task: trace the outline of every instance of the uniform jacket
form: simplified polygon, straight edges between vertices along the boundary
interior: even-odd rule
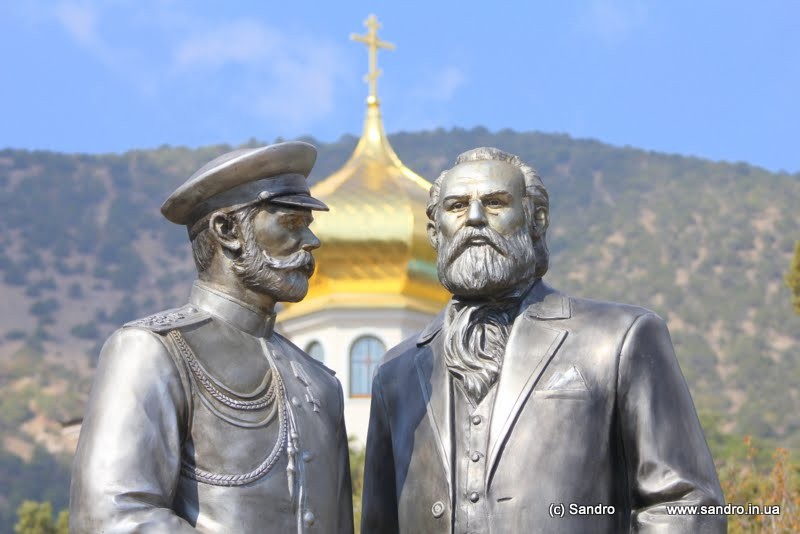
[[[489,527],[491,533],[576,532],[726,532],[725,515],[669,515],[668,505],[721,505],[723,498],[714,465],[663,320],[651,312],[637,307],[572,298],[550,288],[540,279],[525,298],[508,339],[490,424],[486,476],[479,499],[488,499]],[[457,501],[453,484],[453,429],[450,379],[442,358],[442,313],[421,334],[393,348],[374,378],[365,468],[362,533],[452,533],[453,507]]]
[[[103,347],[74,462],[70,502],[70,531],[82,533],[113,532],[174,533],[190,532],[239,533],[351,533],[353,528],[348,446],[344,422],[342,389],[332,372],[276,333],[263,315],[211,288],[196,284],[188,306],[130,323],[113,334]],[[269,372],[272,364],[280,375],[286,395],[278,395],[275,375]],[[292,477],[288,473],[290,447],[295,447]]]

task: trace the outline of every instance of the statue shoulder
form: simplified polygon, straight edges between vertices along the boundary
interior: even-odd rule
[[[586,317],[593,318],[596,320],[602,319],[612,323],[619,322],[625,325],[626,328],[642,315],[652,315],[658,317],[654,312],[646,308],[640,306],[609,301],[604,301],[592,299],[571,297],[573,316],[577,318]]]
[[[284,336],[274,331],[273,338],[287,350],[293,353],[298,361],[310,364],[313,368],[326,373],[332,376],[336,376],[336,372],[328,367],[323,363],[315,359],[309,355]]]
[[[124,324],[122,328],[142,328],[158,334],[162,334],[172,330],[189,326],[200,324],[210,320],[210,314],[201,310],[195,306],[187,304],[187,305],[177,308],[170,309],[142,318]]]

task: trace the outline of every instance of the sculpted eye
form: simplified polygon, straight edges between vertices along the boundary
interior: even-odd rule
[[[305,221],[299,217],[288,217],[283,219],[283,223],[286,228],[290,230],[294,230],[302,227]]]
[[[457,201],[452,203],[451,203],[449,207],[450,210],[461,210],[465,208],[466,204],[462,202]]]
[[[497,208],[501,207],[505,204],[504,203],[498,199],[491,199],[486,202],[486,206],[492,208]]]

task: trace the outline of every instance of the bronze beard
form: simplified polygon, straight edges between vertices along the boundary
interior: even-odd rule
[[[255,233],[252,222],[244,219],[240,224],[244,241],[240,255],[234,259],[232,269],[240,278],[243,284],[250,289],[257,292],[270,295],[278,302],[298,302],[304,298],[308,290],[308,279],[314,272],[314,259],[310,252],[304,250],[300,250],[284,258],[275,258],[259,247],[255,239]]]
[[[450,373],[460,381],[467,395],[477,404],[482,400],[496,381],[500,371],[504,352],[514,314],[512,310],[506,310],[494,303],[486,302],[478,304],[454,302],[446,322],[444,344],[444,359]]]
[[[437,272],[442,285],[456,297],[480,300],[502,299],[525,290],[535,275],[536,257],[533,240],[526,227],[522,227],[509,238],[502,235],[488,226],[480,227],[468,226],[457,232],[449,242],[440,237],[437,262]],[[483,245],[472,245],[469,240],[481,237],[490,243]]]
[[[488,227],[478,228],[467,227],[457,233],[451,242],[442,242],[439,250],[438,267],[440,281],[456,298],[445,320],[444,359],[449,371],[461,382],[468,396],[476,403],[481,401],[499,376],[505,347],[516,313],[520,294],[529,287],[535,276],[535,255],[532,238],[524,226],[508,239]],[[492,245],[469,245],[468,241],[477,235],[488,239]]]

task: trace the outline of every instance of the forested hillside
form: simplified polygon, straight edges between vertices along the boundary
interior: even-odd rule
[[[519,155],[538,169],[551,194],[550,284],[575,295],[633,303],[649,307],[667,319],[680,360],[700,412],[716,426],[713,432],[747,434],[796,448],[800,442],[800,317],[793,314],[790,293],[783,283],[800,230],[800,174],[775,174],[743,163],[729,164],[605,145],[599,142],[535,133],[475,129],[391,135],[391,142],[405,165],[431,180],[462,151],[480,145],[496,146]],[[62,154],[5,149],[0,152],[0,247],[0,447],[3,472],[11,471],[11,457],[41,464],[45,452],[68,453],[59,422],[81,415],[101,342],[122,322],[185,302],[194,273],[185,230],[165,221],[158,211],[164,198],[202,164],[233,147],[214,146],[197,149],[170,147],[105,155]],[[336,143],[319,144],[319,159],[310,180],[317,181],[342,166],[357,142],[348,135]],[[0,521],[16,501],[6,492],[0,496]],[[64,476],[50,468],[59,485]]]

